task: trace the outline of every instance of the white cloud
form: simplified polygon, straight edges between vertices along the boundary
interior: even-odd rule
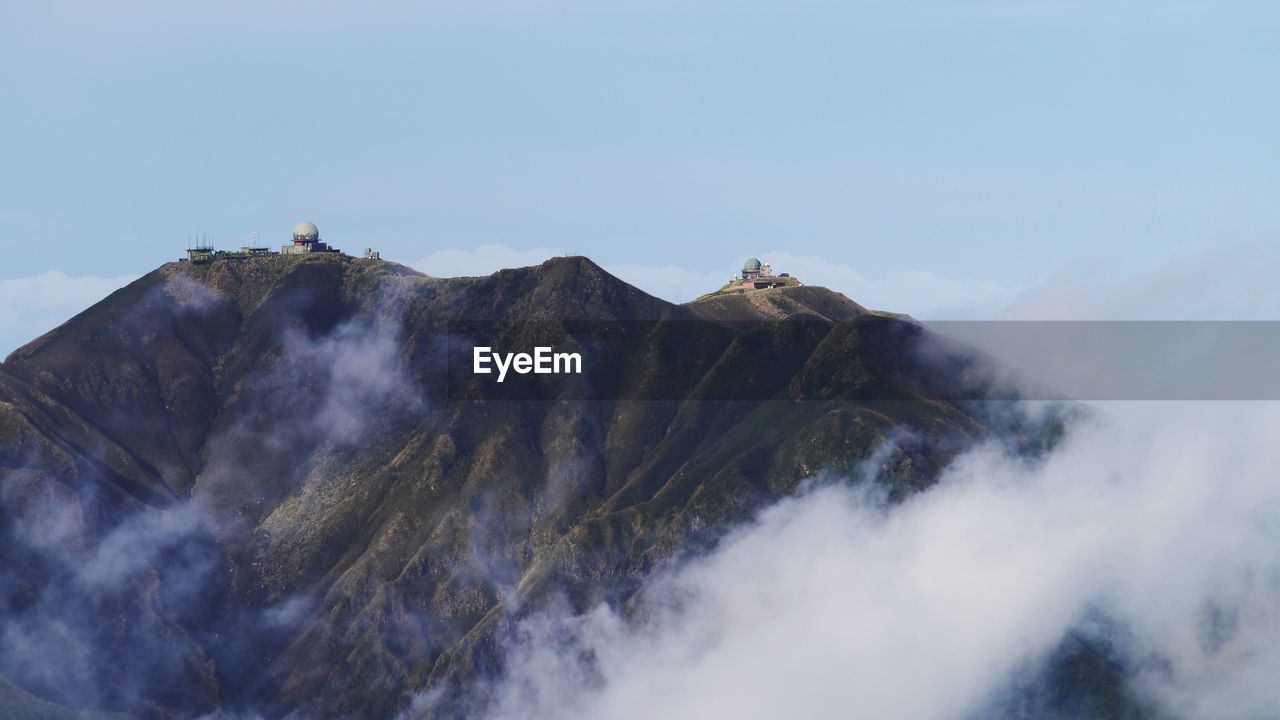
[[[878,278],[867,277],[851,266],[832,262],[820,256],[799,256],[776,250],[760,256],[778,272],[787,272],[809,285],[823,286],[842,293],[860,303],[873,308],[904,312],[923,318],[933,318],[992,314],[1016,297],[1017,289],[997,283],[946,278],[927,271],[900,271]],[[691,270],[672,265],[652,266],[633,264],[608,265],[606,269],[622,279],[652,294],[672,302],[685,302],[718,289],[734,276],[746,258],[742,256],[721,270]]]
[[[1196,253],[1170,258],[1133,272],[1116,272],[1103,260],[1078,263],[1042,278],[991,280],[945,276],[929,270],[903,270],[870,277],[851,265],[831,261],[823,257],[774,251],[759,255],[779,272],[789,272],[808,284],[831,288],[870,308],[907,313],[924,320],[1280,320],[1280,252],[1260,244],[1208,248]],[[670,266],[617,265],[606,268],[640,288],[671,301],[687,300],[721,286],[732,271],[699,271]],[[735,260],[734,268],[746,257]]]
[[[435,277],[480,276],[491,274],[501,269],[537,265],[550,258],[565,254],[564,250],[559,248],[537,247],[526,250],[521,250],[500,244],[485,244],[472,249],[446,249],[435,252],[410,265],[419,271]]]
[[[993,316],[1017,297],[1021,287],[983,281],[946,278],[927,271],[901,271],[879,278],[868,278],[850,266],[831,262],[819,256],[798,256],[783,252],[771,252],[761,256],[779,272],[790,272],[807,284],[828,287],[870,307],[909,313],[923,318]],[[604,266],[606,270],[623,280],[655,296],[677,303],[686,302],[720,288],[737,272],[745,256],[733,260],[720,269],[695,269],[672,264],[656,265],[617,263]],[[500,244],[486,244],[470,250],[453,248],[439,251],[411,264],[415,269],[436,277],[487,275],[500,269],[536,265],[551,257],[566,254],[562,248],[539,247],[523,250]]]
[[[59,325],[136,278],[132,276],[106,278],[90,276],[73,277],[59,271],[51,271],[37,276],[0,280],[0,357],[5,355]]]
[[[820,256],[798,256],[775,250],[760,256],[778,272],[790,272],[807,284],[824,286],[842,293],[862,304],[872,308],[907,313],[922,319],[987,316],[1013,300],[1019,292],[1021,283],[1003,283],[964,278],[948,278],[926,270],[910,270],[896,271],[880,277],[868,277],[849,265],[832,262]]]
[[[727,270],[719,272],[690,270],[673,265],[654,266],[635,264],[617,264],[604,266],[608,272],[654,296],[676,303],[687,302],[703,294],[719,289],[732,277],[733,273]]]
[[[634,625],[604,607],[583,616],[544,614],[523,625],[523,638],[508,650],[510,677],[497,687],[493,718],[814,718],[887,717],[914,720],[962,719],[980,710],[1020,672],[1036,667],[1069,631],[1099,611],[1123,628],[1118,647],[1133,663],[1133,686],[1178,717],[1224,720],[1270,716],[1280,704],[1280,691],[1272,680],[1280,671],[1280,551],[1274,537],[1280,518],[1280,450],[1271,437],[1280,421],[1280,404],[1188,404],[1106,406],[1041,465],[985,448],[966,454],[934,488],[892,508],[867,492],[835,486],[782,502],[724,542],[716,552],[676,571],[647,594],[648,622]]]
[[[831,288],[868,307],[905,313],[928,320],[1280,320],[1280,253],[1268,246],[1256,244],[1207,248],[1195,253],[1172,257],[1135,271],[1117,272],[1104,260],[1078,263],[1042,278],[991,280],[945,276],[929,270],[903,270],[876,277],[866,275],[853,266],[830,261],[824,257],[775,251],[759,256],[780,272],[789,272],[807,284]],[[605,268],[645,291],[673,302],[683,302],[720,287],[746,257],[736,259],[731,269],[721,271],[688,269],[675,266],[612,265]]]
[[[1260,244],[1207,249],[1195,254],[1173,258],[1127,275],[1107,270],[1105,262],[1080,263],[1039,280],[1003,281],[948,277],[928,270],[902,270],[877,277],[867,276],[851,265],[832,262],[823,257],[775,251],[760,255],[779,272],[790,272],[807,284],[831,288],[868,307],[907,313],[922,319],[1014,319],[1018,320],[1193,319],[1271,320],[1280,318],[1280,253]],[[0,356],[46,332],[136,278],[72,277],[56,270],[35,277],[0,280]],[[613,264],[604,268],[627,282],[670,302],[686,302],[722,286],[746,257],[742,257],[719,269],[696,269],[673,265]],[[503,268],[530,266],[567,253],[565,249],[541,246],[523,250],[500,244],[487,244],[471,249],[444,249],[410,264],[416,269],[436,277],[487,275]]]
[[[1171,258],[1137,272],[1122,274],[1111,271],[1104,261],[1085,262],[1060,270],[1043,281],[1030,286],[1001,313],[1001,319],[1106,320],[1269,320],[1280,319],[1280,287],[1275,280],[1280,274],[1280,252],[1260,244],[1208,248],[1195,253]]]
[[[806,284],[826,287],[841,293],[868,307],[905,313],[924,319],[993,317],[1015,300],[1023,288],[1022,284],[1006,284],[972,279],[948,278],[929,271],[911,270],[894,272],[881,277],[868,277],[850,265],[833,262],[819,256],[790,254],[781,250],[760,254],[761,259],[771,264],[775,271],[791,273]],[[672,302],[686,302],[720,287],[733,276],[746,258],[742,256],[721,270],[695,270],[672,265],[653,266],[636,264],[608,265],[606,269],[622,279],[652,294]]]

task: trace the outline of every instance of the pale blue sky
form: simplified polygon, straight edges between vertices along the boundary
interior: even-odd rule
[[[111,277],[138,274],[179,255],[190,232],[211,232],[219,246],[240,246],[257,230],[268,244],[281,244],[298,219],[316,221],[325,237],[346,250],[377,246],[386,257],[413,262],[440,252],[489,244],[584,253],[607,265],[660,265],[719,272],[741,256],[773,250],[842,263],[873,279],[907,271],[1006,286],[1089,258],[1128,271],[1221,244],[1270,243],[1280,232],[1280,6],[1273,2],[698,2],[277,2],[175,3],[148,1],[4,3],[0,16],[0,278],[27,278],[50,270]]]

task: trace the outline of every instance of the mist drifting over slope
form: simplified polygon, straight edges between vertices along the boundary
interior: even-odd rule
[[[710,555],[689,561],[648,591],[633,617],[602,606],[582,615],[548,611],[526,621],[506,649],[507,677],[492,689],[487,718],[888,717],[919,720],[1016,716],[1015,707],[1035,709],[1040,671],[1070,633],[1103,640],[1124,669],[1126,689],[1153,716],[1220,720],[1268,717],[1280,703],[1280,548],[1280,450],[1273,441],[1280,403],[1103,403],[1043,461],[1014,457],[991,445],[964,454],[934,487],[893,506],[862,482],[827,484],[778,503],[732,534]],[[432,698],[421,697],[417,709],[426,717]]]
[[[583,258],[488,277],[444,282],[377,264],[334,257],[159,272],[0,366],[8,401],[3,481],[0,680],[56,704],[158,717],[624,717],[1183,718],[1266,718],[1280,700],[1268,682],[1277,672],[1280,492],[1272,481],[1280,462],[1270,442],[1280,403],[1105,403],[1072,406],[996,401],[1008,416],[978,411],[964,363],[926,374],[882,346],[884,323],[824,325],[823,345],[766,326],[767,347],[810,348],[806,367],[775,376],[776,356],[742,351],[760,342],[690,343],[688,334],[654,335],[653,343],[704,363],[692,379],[728,380],[740,402],[636,403],[631,400],[457,403],[432,384],[449,313],[579,308],[584,293],[614,318],[671,308],[620,283]],[[778,383],[757,403],[743,403],[738,380],[755,377]],[[859,319],[861,307],[826,295],[822,305]],[[83,458],[57,442],[49,427],[79,438]],[[168,417],[174,451],[151,426]],[[670,383],[673,365],[658,364],[652,376]],[[87,337],[113,342],[86,356]],[[856,393],[870,386],[902,402]],[[63,406],[95,419],[82,427]]]

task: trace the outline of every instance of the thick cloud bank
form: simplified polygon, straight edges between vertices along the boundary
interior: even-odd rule
[[[962,457],[936,487],[893,507],[872,491],[846,485],[821,487],[770,509],[706,557],[687,563],[648,592],[635,621],[603,607],[584,615],[546,612],[524,623],[508,651],[508,677],[494,688],[491,718],[681,718],[876,717],[918,720],[982,717],[1018,678],[1035,672],[1071,632],[1104,633],[1127,670],[1128,691],[1173,717],[1222,719],[1272,717],[1280,699],[1280,502],[1280,446],[1273,442],[1280,404],[1153,403],[1104,406],[1071,433],[1059,450],[1035,463],[984,447]]]

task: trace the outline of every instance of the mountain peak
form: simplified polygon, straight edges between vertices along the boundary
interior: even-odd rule
[[[68,555],[50,555],[46,528],[36,525],[29,544],[0,543],[0,564],[57,590],[31,593],[30,622],[52,629],[49,667],[0,662],[0,708],[6,683],[65,705],[117,711],[155,706],[157,717],[204,716],[222,709],[273,707],[303,716],[395,717],[413,690],[438,691],[463,708],[501,644],[505,626],[566,592],[572,604],[629,600],[686,549],[697,550],[820,471],[848,473],[879,456],[888,490],[902,496],[932,482],[960,445],[988,431],[901,362],[890,333],[859,332],[838,322],[874,313],[836,292],[812,286],[767,288],[673,305],[631,286],[585,257],[560,257],[483,277],[434,278],[391,262],[317,253],[297,256],[226,257],[161,266],[24,348],[0,368],[0,474],[6,482],[0,525],[17,528],[10,514],[59,499],[53,518],[86,518]],[[585,396],[510,402],[464,361],[460,377],[481,389],[475,396],[455,395],[448,354],[459,321],[492,323],[510,350],[525,350],[543,323],[526,321],[604,321],[603,342],[583,342]],[[85,564],[84,547],[125,547],[138,571],[90,599],[68,568]],[[126,688],[135,695],[91,695],[97,687]],[[103,627],[142,628],[135,636],[103,633]],[[160,651],[183,662],[149,663]],[[830,322],[768,322],[816,316]],[[97,663],[77,676],[81,657]]]
[[[579,256],[552,257],[538,265],[500,270],[490,276],[448,278],[439,290],[444,294],[464,293],[471,297],[485,297],[483,306],[472,303],[457,307],[459,319],[504,320],[548,318],[582,320],[653,320],[670,315],[677,306],[649,294],[613,275],[587,257]]]
[[[683,305],[701,319],[738,322],[783,320],[804,316],[814,316],[833,321],[844,321],[864,316],[881,314],[866,308],[840,293],[821,286],[787,286],[734,293],[714,293]]]

